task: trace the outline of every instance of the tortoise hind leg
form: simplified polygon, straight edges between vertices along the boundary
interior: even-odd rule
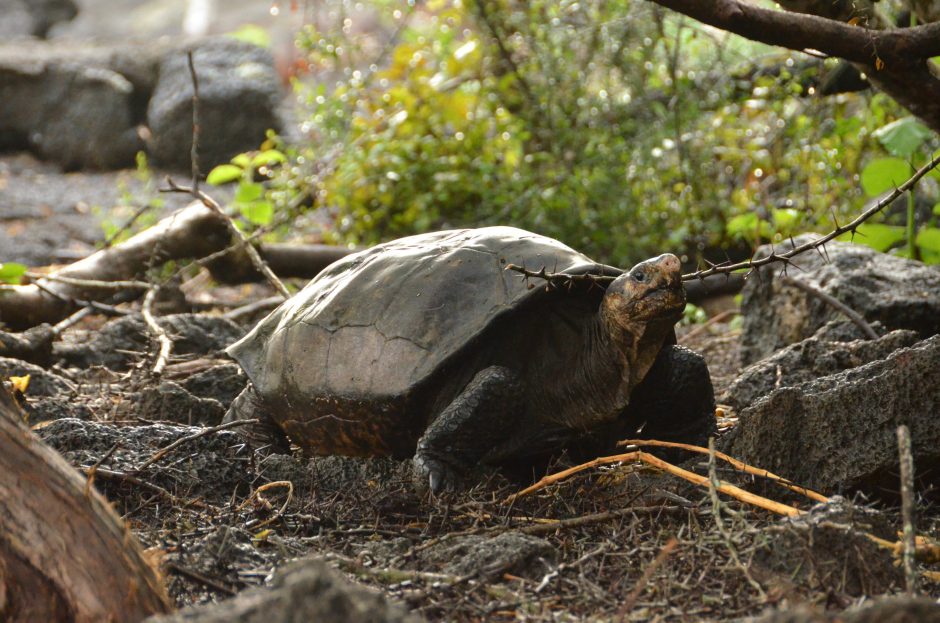
[[[700,355],[684,347],[672,345],[664,347],[644,380],[634,389],[629,408],[631,422],[645,423],[640,434],[641,438],[684,443],[707,447],[708,438],[716,432],[714,393],[706,363]],[[670,456],[680,456],[684,453],[666,452]]]
[[[523,406],[522,385],[517,374],[507,367],[492,366],[479,371],[462,391],[440,414],[430,425],[418,442],[414,461],[417,478],[426,478],[432,492],[454,488],[463,472],[480,462],[484,455],[505,440],[518,421],[519,411]]]
[[[257,422],[237,427],[238,434],[256,448],[266,448],[275,453],[284,454],[290,452],[290,444],[285,434],[277,425],[267,412],[261,399],[250,382],[246,387],[235,399],[223,419],[223,423],[255,419]]]

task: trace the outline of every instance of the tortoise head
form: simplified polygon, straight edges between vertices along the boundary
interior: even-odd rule
[[[671,328],[681,316],[686,303],[686,298],[681,279],[681,265],[679,260],[674,254],[664,254],[640,263],[618,277],[608,286],[601,308],[601,313],[607,322],[639,338],[636,334],[645,332],[645,326],[650,324],[661,325],[665,328]]]

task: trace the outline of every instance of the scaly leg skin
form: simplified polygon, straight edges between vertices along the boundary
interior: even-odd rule
[[[260,420],[256,423],[237,427],[238,434],[255,448],[266,448],[271,452],[281,454],[290,453],[290,444],[285,434],[267,413],[262,400],[257,394],[252,384],[249,383],[246,387],[235,399],[223,419],[223,423],[254,419]]]
[[[664,347],[646,377],[634,390],[627,410],[631,421],[645,424],[640,434],[640,438],[683,443],[700,446],[707,446],[709,437],[716,432],[714,392],[705,360],[698,354],[684,347],[673,345]],[[689,454],[681,451],[655,451],[668,461],[680,459]]]
[[[493,366],[479,371],[462,391],[440,414],[430,425],[418,442],[414,463],[416,477],[429,483],[432,494],[456,488],[462,474],[477,464],[486,453],[504,441],[519,420],[523,406],[522,386],[517,374],[507,367]]]

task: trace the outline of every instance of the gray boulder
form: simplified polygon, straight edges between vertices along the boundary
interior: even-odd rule
[[[222,37],[205,40],[194,51],[194,64],[199,84],[199,112],[200,120],[199,154],[201,170],[208,171],[212,166],[229,161],[236,154],[256,148],[263,142],[267,129],[280,130],[282,125],[277,111],[282,96],[272,56],[269,51],[234,39]],[[160,66],[158,82],[148,107],[147,120],[151,133],[148,148],[155,161],[163,165],[189,169],[192,138],[192,102],[193,90],[186,52],[182,49],[166,56]]]
[[[918,262],[880,253],[861,245],[839,242],[831,242],[826,245],[825,254],[808,252],[794,259],[799,268],[789,267],[789,276],[814,286],[837,299],[860,314],[869,322],[879,321],[888,329],[907,329],[915,331],[923,338],[940,333],[940,266],[928,266]],[[742,312],[744,319],[742,342],[742,359],[745,364],[753,363],[784,347],[809,337],[830,320],[843,318],[842,314],[826,303],[781,279],[782,269],[778,264],[761,268],[758,274],[748,279],[743,291]],[[757,256],[766,255],[771,248],[765,246],[758,250]],[[812,238],[802,235],[795,242],[800,244]],[[782,245],[775,249],[779,252],[789,247]]]
[[[0,149],[29,149],[44,158],[57,162],[65,169],[88,168],[114,168],[133,164],[135,152],[143,146],[136,129],[137,121],[133,107],[135,92],[134,85],[121,74],[102,63],[87,62],[69,54],[66,46],[61,49],[42,43],[0,46]]]
[[[723,448],[734,456],[825,493],[847,490],[862,490],[872,494],[892,496],[898,489],[896,428],[903,423],[910,427],[913,444],[914,461],[920,489],[927,496],[937,496],[940,492],[930,483],[937,483],[940,472],[940,336],[934,336],[911,347],[899,349],[886,358],[791,387],[781,387],[740,412],[738,425],[723,441]]]
[[[304,621],[327,621],[334,623],[419,623],[421,618],[408,612],[401,606],[390,602],[380,594],[351,583],[320,560],[309,558],[294,562],[276,573],[270,586],[246,590],[230,600],[219,603],[186,608],[174,614],[147,618],[145,623],[290,623]]]
[[[757,541],[751,564],[767,585],[792,594],[806,593],[805,597],[820,593],[851,598],[892,592],[904,586],[902,569],[895,564],[893,555],[873,542],[868,535],[895,542],[896,538],[892,533],[887,519],[874,510],[854,507],[836,496],[831,503],[816,505],[806,514],[784,519],[763,531]]]
[[[78,8],[72,0],[0,0],[0,39],[12,39],[36,37],[45,37],[52,26],[57,23],[71,20],[78,13]]]
[[[896,330],[875,340],[863,339],[861,335],[851,341],[839,339],[851,335],[845,324],[855,328],[855,324],[833,321],[824,326],[811,337],[782,349],[774,354],[753,364],[742,371],[719,398],[719,403],[741,409],[755,403],[760,398],[782,387],[791,387],[884,358],[899,348],[912,345],[919,340],[914,331]]]

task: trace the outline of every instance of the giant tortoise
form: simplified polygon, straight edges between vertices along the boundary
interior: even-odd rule
[[[250,383],[230,408],[227,419],[258,418],[268,425],[267,437],[283,436],[313,455],[413,457],[416,473],[435,491],[452,486],[477,463],[502,464],[553,451],[586,439],[608,445],[641,429],[645,437],[702,444],[714,428],[714,397],[704,359],[676,344],[674,326],[686,303],[677,256],[667,254],[642,262],[627,272],[599,264],[553,239],[507,226],[428,233],[399,239],[347,257],[331,265],[227,350],[246,371]],[[579,279],[556,289],[525,280],[506,270],[508,264],[544,267],[569,275],[605,275],[606,280]]]

